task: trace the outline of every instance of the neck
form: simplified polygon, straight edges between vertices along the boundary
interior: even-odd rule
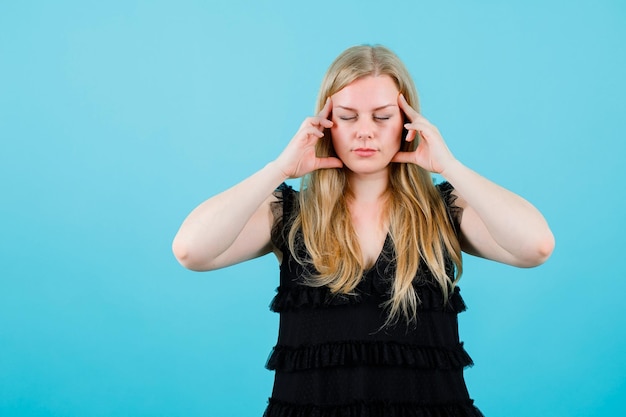
[[[389,181],[388,172],[384,172],[370,175],[348,173],[347,180],[348,180],[350,196],[354,201],[366,203],[374,203],[384,199],[389,185]]]

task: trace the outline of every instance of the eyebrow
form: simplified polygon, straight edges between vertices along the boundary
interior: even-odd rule
[[[388,107],[397,107],[397,105],[395,104],[387,104],[373,109],[374,111],[378,111],[384,109]],[[357,110],[353,108],[348,107],[338,105],[340,106],[335,106],[333,107],[353,112],[357,112]]]

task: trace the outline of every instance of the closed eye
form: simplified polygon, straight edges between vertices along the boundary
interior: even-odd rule
[[[378,121],[382,121],[389,120],[391,116],[374,116],[374,119]]]
[[[339,116],[339,119],[342,120],[346,121],[355,120],[356,118],[356,116]]]

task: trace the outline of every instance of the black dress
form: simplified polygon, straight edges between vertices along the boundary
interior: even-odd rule
[[[380,306],[388,297],[390,278],[394,277],[393,245],[389,236],[374,266],[364,274],[353,295],[334,295],[325,287],[315,288],[302,284],[302,277],[315,272],[311,266],[298,264],[293,258],[287,245],[287,235],[293,213],[298,210],[297,192],[284,184],[277,191],[280,201],[276,205],[272,239],[284,255],[280,270],[280,285],[270,308],[281,315],[278,340],[267,362],[267,368],[276,372],[273,390],[264,417],[477,417],[482,416],[469,397],[463,376],[463,369],[473,363],[459,340],[457,314],[466,309],[457,286],[444,305],[441,288],[423,263],[413,283],[420,300],[417,323],[413,326],[401,321],[393,327],[383,327],[387,313]],[[458,228],[459,210],[453,203],[451,184],[443,183],[438,188]],[[447,259],[447,272],[453,274],[453,263]],[[298,249],[300,256],[307,256],[303,243]]]

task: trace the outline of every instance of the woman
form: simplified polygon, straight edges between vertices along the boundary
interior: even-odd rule
[[[465,309],[456,284],[461,272],[461,251],[523,268],[542,264],[553,251],[554,238],[543,216],[525,200],[478,175],[455,159],[436,128],[420,115],[416,89],[405,67],[396,55],[382,46],[356,46],[345,51],[331,64],[320,89],[317,115],[306,119],[279,157],[242,182],[202,203],[187,217],[174,240],[173,249],[178,260],[189,269],[201,271],[217,269],[273,252],[280,262],[280,286],[271,308],[281,314],[278,341],[266,365],[276,371],[274,388],[265,416],[481,416],[468,394],[463,377],[463,368],[472,364],[458,337],[457,314]],[[283,184],[285,179],[304,177],[300,193]],[[430,173],[439,173],[447,182],[434,187]]]

